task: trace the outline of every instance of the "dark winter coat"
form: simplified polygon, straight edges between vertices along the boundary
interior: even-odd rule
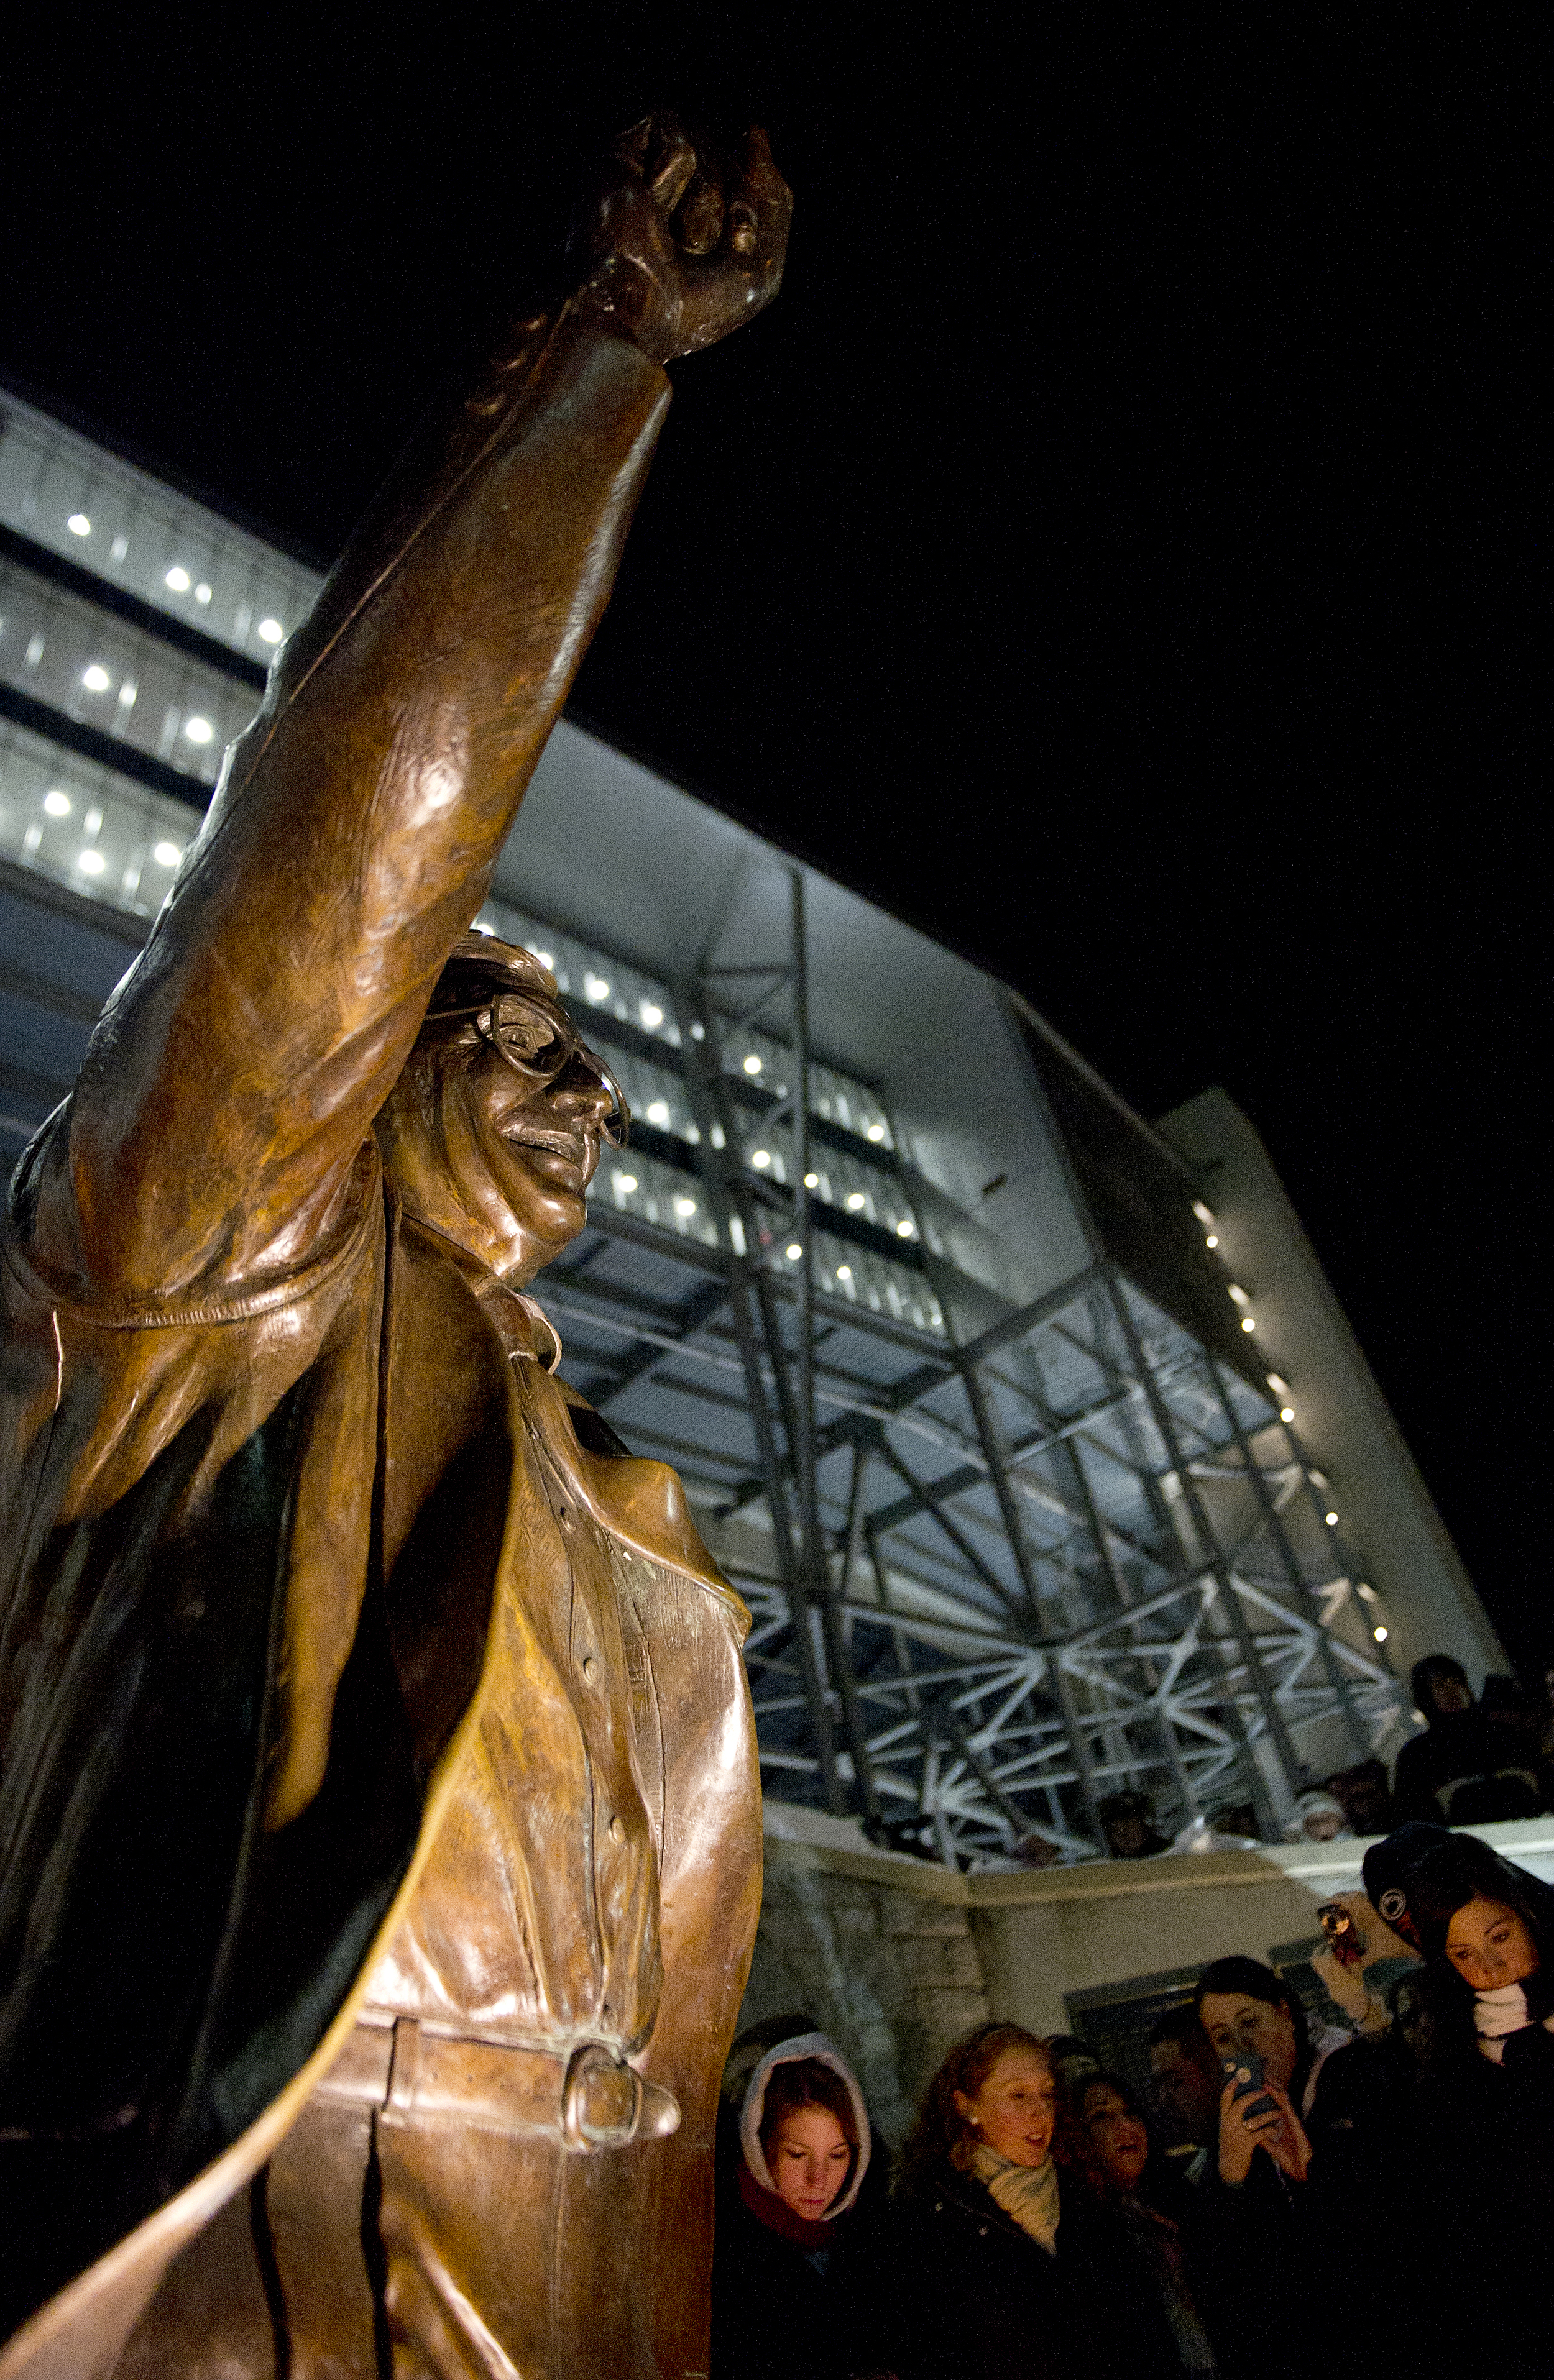
[[[860,2380],[892,2369],[880,2289],[878,2227],[865,2208],[854,2210],[826,2228],[830,2235],[823,2250],[806,2249],[764,2222],[732,2184],[718,2196],[713,2274],[712,2380]]]
[[[1127,2380],[1167,2380],[1181,2370],[1154,2285],[1120,2222],[1064,2180],[1056,2255],[1050,2255],[998,2208],[984,2186],[946,2165],[897,2204],[890,2263],[896,2365],[901,2380],[1101,2380],[1101,2375],[1127,2375]]]
[[[1538,2026],[1507,2046],[1503,2065],[1492,2064],[1467,2040],[1449,2049],[1419,2085],[1412,2129],[1395,2177],[1397,2290],[1414,2370],[1467,2371],[1491,2362],[1499,2380],[1544,2380],[1554,2366],[1554,2040]]]
[[[1437,1713],[1424,1734],[1411,1739],[1400,1750],[1395,1767],[1394,1800],[1397,1817],[1463,1827],[1535,1815],[1548,1803],[1536,1755],[1476,1707],[1463,1713]]]
[[[1367,2370],[1392,2369],[1373,2336],[1377,2281],[1392,2271],[1394,2175],[1408,2119],[1407,2073],[1389,2045],[1359,2041],[1333,2052],[1322,2064],[1304,2125],[1314,2154],[1305,2181],[1291,2182],[1260,2150],[1243,2183],[1232,2189],[1221,2180],[1213,2156],[1194,2195],[1188,2243],[1194,2297],[1214,2338],[1226,2380],[1309,2380],[1329,2363],[1334,2338],[1367,2337]],[[1291,2094],[1298,2107],[1303,2096],[1298,2076]]]

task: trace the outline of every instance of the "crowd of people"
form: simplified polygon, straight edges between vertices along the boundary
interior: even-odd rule
[[[984,2022],[954,2046],[935,2074],[892,2173],[874,2137],[861,2086],[836,2046],[805,2020],[780,2020],[742,2037],[726,2075],[714,2273],[712,2380],[1311,2380],[1324,2373],[1427,2375],[1472,2369],[1515,2380],[1554,2372],[1554,1888],[1438,1822],[1410,1820],[1364,1854],[1364,1892],[1348,1900],[1349,1961],[1324,1952],[1324,1976],[1350,1980],[1345,2024],[1314,2027],[1287,1981],[1249,1955],[1217,1959],[1148,2033],[1149,2095],[1075,2038],[1042,2039],[1012,2022]]]
[[[1315,1840],[1382,1835],[1409,1819],[1460,1827],[1531,1817],[1554,1810],[1554,1670],[1548,1674],[1541,1705],[1511,1675],[1490,1675],[1476,1699],[1462,1664],[1450,1655],[1434,1653],[1414,1665],[1410,1682],[1423,1730],[1401,1746],[1392,1775],[1378,1757],[1361,1761],[1322,1779],[1301,1794],[1286,1835]],[[1224,1803],[1173,1840],[1159,1832],[1148,1798],[1134,1790],[1107,1795],[1098,1811],[1110,1857],[1134,1859],[1219,1842],[1256,1842],[1262,1830],[1254,1803]],[[1031,1864],[1041,1864],[1057,1853],[1034,1841],[1028,1848]]]

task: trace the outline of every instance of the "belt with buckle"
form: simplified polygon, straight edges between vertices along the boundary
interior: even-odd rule
[[[670,2134],[679,2127],[680,2110],[672,2092],[645,2079],[606,2045],[594,2041],[555,2051],[434,2032],[415,2018],[365,2010],[334,2064],[316,2088],[316,2097],[372,2107],[391,2115],[452,2121],[479,2130],[550,2137],[574,2152],[586,2153]]]

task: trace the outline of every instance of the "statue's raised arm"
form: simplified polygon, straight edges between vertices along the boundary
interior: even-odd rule
[[[759,130],[730,165],[699,152],[673,121],[651,118],[626,137],[574,234],[575,289],[552,315],[516,324],[451,416],[422,435],[351,540],[311,616],[278,659],[261,713],[232,750],[210,815],[145,950],[99,1027],[71,1108],[68,1159],[73,1215],[54,1204],[39,1213],[43,1269],[132,1301],[274,1277],[326,1229],[370,1122],[400,1072],[442,964],[478,908],[515,811],[604,607],[669,397],[666,362],[717,340],[769,301],[781,277],[789,200]]]
[[[80,1082],[17,1169],[0,1239],[0,2380],[170,2380],[394,2369],[637,2380],[705,2369],[713,2112],[759,1912],[759,1779],[738,1601],[700,1542],[674,1473],[636,1458],[553,1375],[559,1348],[522,1286],[572,1238],[619,1096],[532,953],[467,930],[607,592],[667,401],[667,362],[720,338],[777,290],[790,203],[759,132],[728,165],[657,117],[628,134],[579,222],[569,296],[502,343],[457,407],[413,447],[281,659],[149,941],[94,1031]]]

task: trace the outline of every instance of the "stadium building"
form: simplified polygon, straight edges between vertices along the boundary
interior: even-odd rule
[[[583,1235],[537,1287],[566,1343],[565,1371],[633,1449],[679,1469],[704,1534],[753,1611],[748,1655],[768,1795],[862,1822],[872,1836],[965,1868],[1102,1853],[1101,1802],[1122,1788],[1146,1792],[1164,1833],[1249,1802],[1272,1840],[1308,1779],[1394,1747],[1408,1729],[1407,1669],[1424,1651],[1453,1651],[1475,1677],[1505,1658],[1255,1132],[1222,1091],[1148,1124],[1010,990],[570,721],[557,728],[500,864],[484,923],[540,952],[621,1080],[635,1116],[630,1147],[604,1157]],[[298,560],[31,406],[0,392],[0,1141],[9,1163],[69,1086],[100,1005],[143,941],[275,654],[311,606],[320,580]]]

